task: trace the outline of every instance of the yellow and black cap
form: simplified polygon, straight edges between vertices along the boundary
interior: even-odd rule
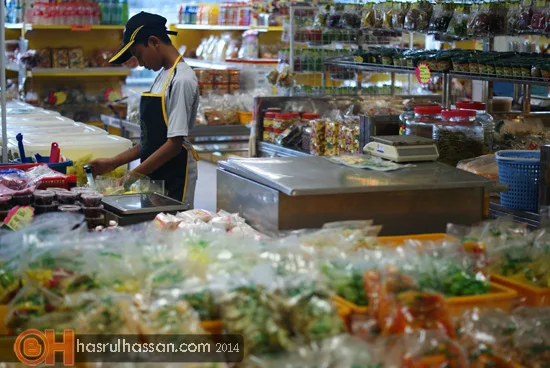
[[[122,64],[129,60],[132,56],[129,48],[136,42],[147,40],[151,36],[157,36],[162,34],[175,35],[178,33],[170,31],[166,28],[167,19],[158,15],[145,12],[140,12],[128,20],[123,35],[123,46],[109,62],[112,64]]]

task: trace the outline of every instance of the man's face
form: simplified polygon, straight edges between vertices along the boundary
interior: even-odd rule
[[[141,43],[134,45],[131,49],[133,54],[139,62],[139,65],[151,70],[156,71],[160,70],[162,67],[162,57],[158,47],[154,46],[158,44],[159,40],[157,40],[157,43],[153,42],[150,37],[147,46]]]

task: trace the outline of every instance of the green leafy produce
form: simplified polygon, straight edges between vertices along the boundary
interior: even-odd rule
[[[361,306],[368,306],[368,301],[365,292],[363,282],[363,272],[351,265],[345,266],[341,266],[330,263],[321,266],[321,271],[328,279],[329,287],[339,296],[354,304]]]

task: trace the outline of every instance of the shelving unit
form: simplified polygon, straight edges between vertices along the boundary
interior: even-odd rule
[[[66,77],[125,77],[129,75],[132,69],[121,67],[106,67],[104,68],[90,68],[76,69],[54,68],[36,68],[31,71],[33,77],[47,77],[51,78]]]

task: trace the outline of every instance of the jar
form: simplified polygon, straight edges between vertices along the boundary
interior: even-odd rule
[[[312,133],[311,127],[308,126],[303,129],[302,133],[302,137],[301,146],[303,151],[308,153],[310,152],[311,140],[311,131]]]
[[[51,206],[53,203],[55,195],[55,193],[50,191],[42,190],[37,190],[33,191],[34,203],[41,206]]]
[[[290,125],[293,125],[300,122],[301,118],[300,113],[288,113],[287,115],[289,119],[290,123]]]
[[[484,130],[484,147],[485,145],[484,153],[491,153],[492,151],[494,136],[495,126],[495,122],[492,116],[486,110],[486,104],[480,102],[468,101],[463,102],[458,102],[455,107],[460,110],[468,110],[475,111],[477,120],[480,122]]]
[[[75,203],[79,198],[79,193],[72,192],[66,191],[68,192],[58,192],[56,193],[57,201],[62,205],[71,205]]]
[[[303,113],[302,116],[302,122],[307,123],[312,120],[314,120],[320,118],[320,115],[315,113]]]
[[[8,211],[13,207],[12,204],[12,196],[10,195],[6,195],[8,196],[0,196],[0,211]]]
[[[263,136],[263,140],[267,142],[269,142],[269,136],[273,129],[273,124],[275,117],[279,114],[272,112],[268,112],[264,115],[263,126],[263,131],[264,129]]]
[[[81,207],[77,205],[62,205],[58,207],[58,211],[60,212],[69,213],[79,214],[81,211]]]
[[[81,200],[85,207],[99,207],[101,204],[103,197],[104,196],[100,194],[95,192],[89,192],[87,193],[83,193],[81,196]]]
[[[275,133],[279,132],[280,133],[292,125],[292,118],[291,114],[277,114],[273,121],[273,132]]]
[[[433,138],[436,142],[439,154],[439,161],[452,166],[455,166],[462,160],[473,158],[483,155],[484,147],[484,129],[477,119],[475,111],[463,110],[451,110],[442,113],[443,121],[434,125],[433,134]]]
[[[419,106],[414,109],[414,116],[405,120],[405,135],[412,135],[431,139],[433,135],[433,125],[442,121],[441,113],[443,109],[439,106]]]

